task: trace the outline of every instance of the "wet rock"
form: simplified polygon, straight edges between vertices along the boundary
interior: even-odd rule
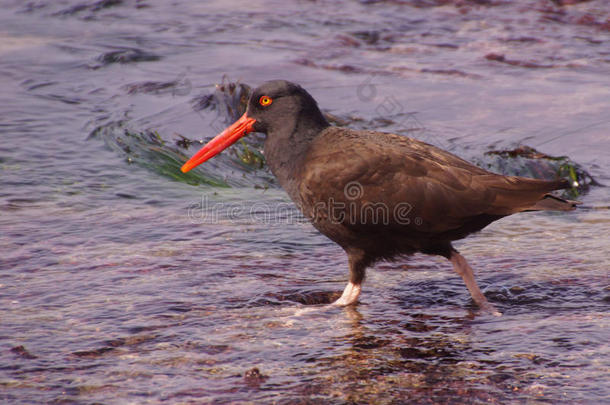
[[[537,38],[525,36],[522,36],[518,37],[512,37],[505,39],[505,42],[509,42],[528,43],[542,43],[543,41]]]
[[[517,295],[522,293],[526,291],[524,287],[518,286],[514,286],[509,289],[509,290],[511,293]]]
[[[244,377],[244,381],[247,385],[257,387],[270,377],[262,374],[257,367],[253,367],[245,372]]]
[[[412,321],[414,322],[409,322],[404,325],[404,329],[409,331],[412,332],[429,332],[438,329],[438,326],[432,325],[430,325],[425,322],[421,321]]]
[[[340,34],[335,37],[335,42],[337,42],[339,46],[357,47],[361,46],[361,45],[360,41],[352,37],[347,35]]]
[[[566,156],[552,156],[541,152],[531,147],[524,145],[520,145],[512,149],[494,150],[486,152],[482,161],[478,162],[484,168],[501,173],[536,178],[551,180],[562,178],[567,179],[573,187],[564,193],[570,197],[576,197],[588,191],[591,186],[599,186],[600,184],[581,166],[570,159]]]
[[[484,56],[487,60],[501,62],[509,65],[528,68],[552,68],[556,66],[554,65],[541,64],[533,62],[508,59],[502,54],[490,53]]]
[[[305,305],[310,305],[329,304],[338,298],[340,294],[335,291],[323,292],[325,291],[311,291],[306,293],[298,292],[274,293],[269,293],[265,294],[265,298],[258,304],[265,305],[278,305],[283,302],[296,302]]]
[[[353,36],[366,43],[370,45],[374,44],[378,42],[380,38],[380,32],[378,31],[357,31],[352,33]]]
[[[526,359],[530,361],[535,364],[543,364],[549,362],[538,355],[533,353],[517,353],[519,354],[514,354],[513,357]]]
[[[571,5],[590,1],[592,0],[550,0],[554,3],[560,6]]]
[[[444,348],[440,347],[427,348],[423,349],[412,347],[408,347],[399,349],[399,353],[403,358],[412,359],[442,358],[444,362],[450,359],[455,356],[453,353]]]
[[[36,356],[31,354],[23,345],[19,345],[10,349],[11,352],[25,359],[35,359],[38,357]]]
[[[102,348],[87,350],[73,352],[72,354],[77,357],[88,358],[96,358],[113,351],[117,349],[113,347],[102,347]]]
[[[128,84],[122,87],[129,95],[140,94],[170,94],[178,96],[188,95],[191,92],[192,88],[191,82],[187,79],[181,78],[177,78],[176,80],[165,82],[146,81],[146,82]]]
[[[387,339],[383,339],[373,336],[366,335],[362,336],[356,336],[351,344],[354,349],[361,349],[365,350],[378,349],[392,344],[392,341]]]
[[[512,380],[514,378],[511,374],[507,373],[497,373],[491,375],[487,377],[487,379],[494,383],[503,383],[503,382]]]
[[[157,61],[161,59],[160,56],[135,48],[126,48],[104,53],[97,58],[98,61],[102,63],[102,66],[117,63],[123,64],[139,62]]]
[[[123,0],[101,0],[91,3],[86,3],[78,4],[69,8],[65,9],[54,14],[55,15],[74,15],[84,11],[96,12],[123,4]]]
[[[112,353],[119,353],[118,350],[124,347],[135,346],[152,340],[157,336],[153,335],[146,335],[137,335],[114,339],[105,341],[103,347],[87,350],[73,352],[72,355],[83,358],[95,358]]]
[[[216,85],[215,91],[211,94],[207,94],[193,98],[191,103],[195,111],[209,110],[216,111],[218,120],[226,124],[233,122],[239,118],[246,110],[251,91],[251,87],[245,84],[237,82],[229,82],[224,77],[222,82]]]
[[[106,341],[105,344],[110,347],[114,347],[133,346],[141,344],[152,340],[156,338],[156,335],[146,335],[138,335],[130,336],[123,338],[119,338],[111,340]]]
[[[334,71],[339,71],[345,73],[368,73],[372,74],[376,72],[366,71],[360,67],[352,65],[344,64],[321,64],[307,58],[299,58],[294,61],[294,63],[305,66],[327,70]]]
[[[558,159],[551,156],[540,152],[530,147],[522,145],[514,149],[510,150],[494,150],[486,152],[486,154],[491,155],[497,155],[505,157],[510,157],[512,158],[520,156],[535,159]]]
[[[436,69],[424,68],[420,70],[420,72],[425,73],[431,73],[435,74],[448,75],[461,77],[478,78],[482,76],[474,74],[473,74],[460,71],[461,70],[453,69]]]

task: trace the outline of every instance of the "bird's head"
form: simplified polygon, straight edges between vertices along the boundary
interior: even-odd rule
[[[195,167],[208,160],[236,142],[241,138],[251,132],[271,133],[275,131],[280,132],[280,127],[293,131],[299,121],[313,124],[328,125],[320,113],[316,102],[310,94],[298,85],[284,80],[273,80],[265,83],[252,91],[246,111],[238,120],[215,137],[182,166],[181,171],[186,173]]]

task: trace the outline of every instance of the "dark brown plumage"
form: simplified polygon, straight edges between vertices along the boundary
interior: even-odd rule
[[[341,246],[347,252],[350,271],[350,281],[337,304],[346,305],[356,302],[367,267],[379,260],[387,260],[417,252],[443,256],[450,260],[467,285],[475,302],[481,307],[499,314],[481,293],[474,279],[473,271],[462,256],[452,247],[451,242],[462,238],[505,216],[524,211],[547,210],[572,210],[576,203],[553,196],[547,192],[569,186],[565,180],[549,181],[493,174],[452,154],[421,141],[398,135],[369,131],[358,131],[330,126],[321,113],[314,99],[301,87],[286,81],[271,81],[254,90],[245,115],[235,124],[212,141],[184,165],[184,172],[211,157],[251,130],[266,133],[265,154],[268,164],[284,189],[319,231]]]

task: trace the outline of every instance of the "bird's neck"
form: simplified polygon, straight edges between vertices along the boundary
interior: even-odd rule
[[[318,110],[318,116],[313,116],[302,117],[291,122],[283,122],[279,128],[269,130],[267,134],[264,149],[266,161],[271,170],[278,180],[280,184],[294,201],[297,197],[299,173],[310,146],[312,142],[329,124]]]

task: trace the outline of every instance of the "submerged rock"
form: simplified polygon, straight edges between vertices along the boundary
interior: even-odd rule
[[[485,153],[482,159],[483,166],[487,169],[501,173],[550,180],[560,178],[564,178],[569,180],[572,187],[565,192],[569,197],[576,197],[588,191],[591,186],[596,186],[600,185],[595,179],[578,164],[566,156],[553,156],[540,152],[533,148],[525,145],[519,145],[513,149],[497,150],[492,150]]]
[[[118,63],[122,64],[140,62],[156,61],[160,59],[158,55],[135,48],[125,48],[103,53],[96,59],[104,66],[111,64]]]
[[[253,387],[257,387],[261,384],[267,379],[268,379],[268,376],[262,374],[258,368],[254,366],[254,368],[247,370],[244,375],[244,382],[248,385]]]
[[[72,15],[87,11],[95,13],[112,7],[118,6],[123,4],[123,0],[99,0],[92,3],[88,3],[84,2],[70,7],[62,10],[53,15],[59,16],[66,15]]]
[[[25,359],[35,359],[38,357],[36,356],[31,354],[23,345],[19,345],[10,349],[11,352]]]

